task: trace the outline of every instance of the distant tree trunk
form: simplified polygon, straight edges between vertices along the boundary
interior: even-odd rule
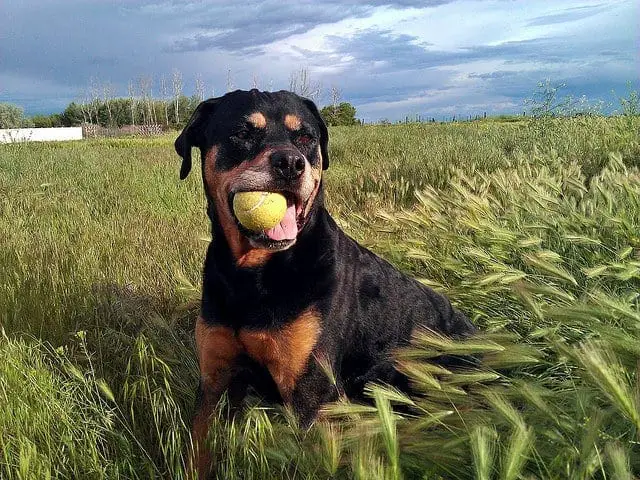
[[[175,120],[177,125],[180,121],[179,116],[179,101],[182,90],[183,85],[182,80],[182,75],[176,68],[172,74],[172,83],[174,99],[175,113]]]
[[[103,92],[103,99],[105,106],[107,110],[109,122],[109,126],[114,126],[112,111],[112,107],[111,102],[113,98],[113,87],[110,83],[105,83],[102,90]]]
[[[85,95],[83,92],[80,102],[80,111],[82,115],[83,123],[90,123],[90,118],[88,121],[87,114],[87,109]]]
[[[200,102],[204,101],[205,91],[205,85],[201,75],[200,74],[196,74],[195,79],[195,92],[196,96]]]
[[[142,102],[143,125],[149,125],[151,121],[148,114],[149,110],[148,109],[148,79],[142,75],[139,79],[139,85]]]
[[[153,77],[148,77],[149,85],[148,106],[151,120],[151,124],[156,125],[158,124],[154,98],[153,93]]]
[[[160,79],[160,87],[162,99],[162,103],[164,108],[165,120],[165,125],[169,126],[168,107],[169,102],[168,95],[168,90],[166,78],[163,73]]]
[[[129,83],[128,90],[130,103],[131,121],[131,125],[135,126],[136,122],[135,113],[136,101],[135,90],[135,86],[134,84],[131,80]]]
[[[332,86],[330,92],[331,98],[331,102],[333,110],[334,115],[338,114],[337,113],[341,97],[341,93],[339,89],[335,86]]]
[[[98,82],[96,78],[92,77],[90,81],[91,109],[95,118],[95,124],[99,124],[100,93],[100,88]]]
[[[227,79],[226,84],[227,92],[231,92],[235,87],[233,81],[231,69],[228,69],[227,75]]]

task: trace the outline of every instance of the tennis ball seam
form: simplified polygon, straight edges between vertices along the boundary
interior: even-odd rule
[[[250,208],[246,210],[242,210],[244,214],[245,213],[250,213],[252,212],[261,206],[263,205],[266,200],[270,193],[271,192],[261,192],[261,194],[260,198],[257,203]]]

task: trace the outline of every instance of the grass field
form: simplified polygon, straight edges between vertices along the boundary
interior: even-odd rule
[[[404,270],[449,295],[484,331],[478,337],[459,345],[431,335],[417,338],[414,348],[397,354],[399,364],[423,394],[410,399],[385,387],[371,386],[372,407],[339,403],[328,408],[327,420],[306,433],[297,429],[289,412],[253,403],[243,418],[229,424],[214,419],[211,442],[221,459],[216,467],[220,479],[260,479],[603,478],[624,479],[640,476],[640,123],[638,117],[584,117],[575,119],[333,128],[331,132],[332,165],[325,176],[329,209],[348,233]],[[81,478],[184,478],[182,453],[189,444],[189,422],[198,375],[191,334],[198,307],[202,263],[209,236],[198,168],[185,182],[178,181],[179,162],[169,136],[155,139],[112,139],[50,144],[8,144],[0,148],[0,479]],[[441,352],[483,353],[483,365],[472,371],[446,371],[428,361]],[[411,413],[400,415],[391,411],[394,404],[409,404]]]

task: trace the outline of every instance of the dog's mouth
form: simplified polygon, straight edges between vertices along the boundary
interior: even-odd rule
[[[281,194],[286,198],[287,206],[284,217],[277,225],[269,229],[256,232],[248,229],[242,225],[236,216],[233,210],[233,196],[240,191],[234,191],[229,194],[228,201],[228,207],[233,216],[239,231],[245,238],[247,238],[253,247],[272,250],[283,250],[293,245],[296,241],[298,234],[306,222],[304,213],[309,199],[303,200],[298,193],[293,191],[273,191]]]

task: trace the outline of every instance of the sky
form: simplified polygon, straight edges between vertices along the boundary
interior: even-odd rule
[[[196,77],[202,80],[206,97],[223,95],[229,87],[247,89],[255,85],[262,90],[289,89],[291,74],[306,68],[311,82],[322,86],[318,104],[330,103],[329,89],[336,87],[342,100],[356,105],[358,117],[370,121],[403,119],[406,115],[441,118],[482,114],[521,113],[541,81],[563,86],[559,93],[603,102],[608,110],[618,107],[617,96],[628,94],[628,81],[637,90],[640,76],[640,2],[636,0],[373,0],[288,1],[284,0],[205,0],[197,2],[185,0],[0,0],[0,101],[21,105],[28,114],[61,112],[69,102],[84,98],[91,83],[105,85],[119,96],[127,96],[128,84],[138,85],[141,78],[153,78],[153,95],[161,96],[160,77],[169,80],[175,70],[182,75],[185,95],[194,94]]]

